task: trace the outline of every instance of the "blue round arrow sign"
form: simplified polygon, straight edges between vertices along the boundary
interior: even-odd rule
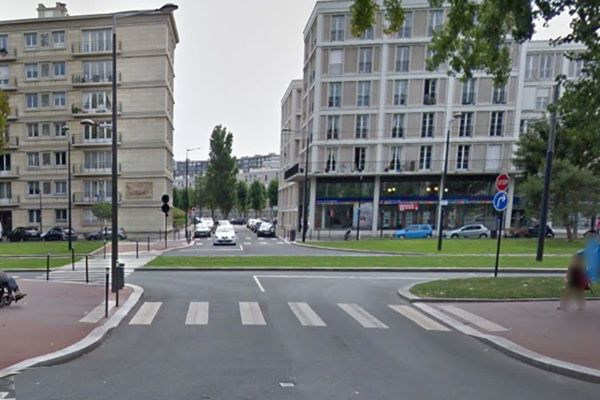
[[[495,195],[492,202],[493,206],[496,211],[501,212],[505,210],[507,208],[508,204],[508,195],[505,191],[500,191],[495,194]]]

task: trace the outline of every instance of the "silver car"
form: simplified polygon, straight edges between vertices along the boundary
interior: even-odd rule
[[[445,237],[456,238],[486,238],[490,236],[490,230],[482,224],[470,224],[459,228],[445,232],[444,235]]]

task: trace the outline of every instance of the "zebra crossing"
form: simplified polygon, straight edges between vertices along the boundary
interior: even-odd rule
[[[342,315],[355,323],[355,326],[370,329],[378,329],[385,330],[389,329],[389,325],[385,323],[377,316],[366,310],[358,304],[352,303],[336,303],[337,309],[341,311]],[[325,319],[312,306],[305,302],[288,302],[287,307],[292,316],[296,319],[300,327],[326,328],[328,325]],[[393,314],[405,318],[424,330],[429,331],[450,332],[450,329],[427,316],[410,306],[390,304],[386,306],[397,312]],[[264,313],[260,302],[241,301],[236,304],[241,326],[266,326],[275,321],[269,319],[270,315]],[[193,326],[209,326],[210,302],[204,301],[193,301],[188,304],[185,319],[181,321],[184,325]],[[148,326],[153,324],[163,308],[163,302],[146,302],[141,305],[129,322],[130,326]]]

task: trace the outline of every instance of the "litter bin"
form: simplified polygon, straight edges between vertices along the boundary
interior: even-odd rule
[[[496,230],[491,230],[490,235],[491,239],[496,239],[497,237],[498,231]]]
[[[118,261],[115,273],[115,284],[113,289],[118,290],[122,289],[124,286],[124,274],[125,264]]]
[[[293,242],[294,240],[295,242],[296,236],[296,230],[292,230],[294,229],[290,230],[289,240]]]

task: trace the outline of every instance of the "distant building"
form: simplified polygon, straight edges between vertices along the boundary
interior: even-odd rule
[[[273,180],[277,180],[279,175],[279,167],[272,168],[268,167],[264,167],[262,168],[251,169],[247,171],[240,171],[237,176],[237,180],[245,182],[250,186],[254,181],[258,181],[266,186]]]
[[[274,153],[270,153],[266,155],[258,155],[241,157],[237,159],[237,166],[240,171],[248,171],[251,169],[256,169],[266,167],[275,168],[279,168],[280,158],[278,154]]]

